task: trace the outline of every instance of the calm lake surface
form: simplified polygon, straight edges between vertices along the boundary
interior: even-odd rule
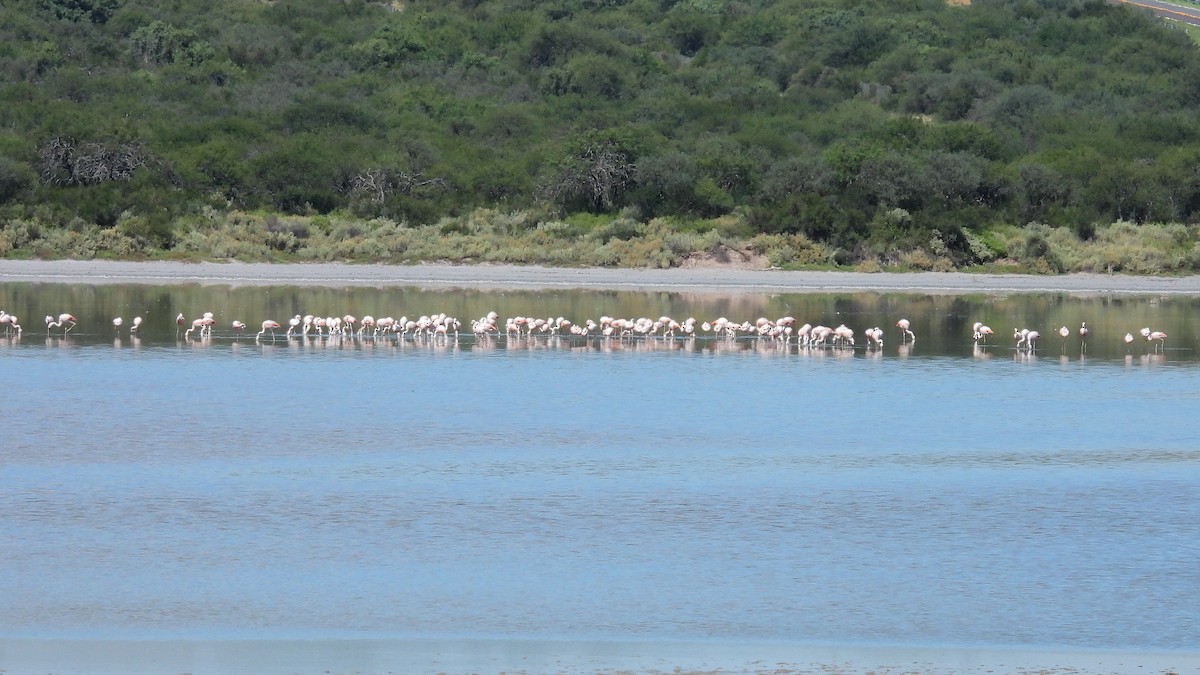
[[[1200,651],[1200,358],[1195,297],[849,295],[699,295],[610,292],[516,292],[3,284],[0,307],[21,317],[23,337],[0,339],[6,393],[0,400],[0,638],[203,639],[475,638],[553,640],[674,640]],[[811,350],[752,339],[630,340],[554,338],[439,341],[234,338],[229,321],[286,320],[294,314],[401,316],[444,312],[468,321],[492,309],[505,316],[717,318],[796,317],[799,323],[885,328],[884,349]],[[177,339],[175,316],[216,313],[212,339]],[[81,319],[68,337],[47,336],[42,316],[64,311]],[[1044,334],[1036,356],[1015,351],[1010,335],[1021,326]],[[1165,351],[1120,338],[1143,327],[1168,332]],[[1064,344],[1055,331],[1084,321],[1092,330],[1085,353],[1074,335]],[[976,349],[969,334],[975,320],[996,328],[993,346]],[[910,319],[917,343],[901,347],[895,321]],[[126,330],[134,314],[145,318],[137,340]],[[113,316],[127,323],[114,337]]]

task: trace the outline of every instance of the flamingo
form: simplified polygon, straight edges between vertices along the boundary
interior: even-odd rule
[[[694,337],[696,320],[694,317],[689,317],[680,325],[680,331],[687,337]],[[790,340],[791,329],[791,325],[787,323],[786,328]]]
[[[185,339],[188,338],[193,331],[199,330],[199,337],[202,339],[208,335],[209,328],[213,320],[208,318],[199,318],[192,321],[191,327],[186,330],[183,334]]]
[[[231,324],[232,329],[233,329],[239,338],[242,333],[243,334],[246,327],[244,323],[239,320],[233,320]]]
[[[291,337],[293,333],[297,331],[302,322],[302,316],[298,314],[288,320],[289,325],[288,329],[286,333],[286,337]]]
[[[130,330],[131,335],[135,335],[139,333],[140,326],[143,320],[141,316],[137,316],[133,318],[131,323]]]
[[[1127,352],[1130,346],[1134,340],[1133,334],[1127,332],[1123,339],[1123,340],[1127,347]]]
[[[68,332],[77,324],[77,319],[69,313],[64,313],[59,315],[57,321],[51,316],[46,316],[45,319],[47,327],[47,335],[49,336],[51,329],[62,327],[64,323],[71,323],[63,331],[64,338]]]
[[[180,332],[186,321],[183,313],[179,313],[176,318],[177,333],[176,334],[178,338]]]
[[[914,343],[915,341],[915,334],[911,331],[909,320],[903,318],[897,321],[896,326],[901,329],[902,337],[902,345],[906,338],[911,338]]]
[[[852,348],[854,345],[854,331],[843,324],[834,329],[834,343],[838,346],[848,346]]]
[[[5,326],[6,335],[11,335],[14,329],[19,337],[21,333],[21,326],[19,325],[17,317],[2,310],[0,310],[0,325]]]
[[[120,329],[123,323],[122,317],[115,317],[112,322],[114,329],[114,333],[119,335]]]
[[[796,331],[797,341],[797,345],[809,346],[811,338],[811,334],[812,328],[811,324],[805,323]]]
[[[1025,337],[1026,345],[1030,352],[1036,351],[1036,343],[1039,338],[1040,340],[1040,334],[1037,330],[1027,332]]]
[[[1165,345],[1165,340],[1167,337],[1167,333],[1160,331],[1152,331],[1146,337],[1147,341],[1152,342],[1159,342],[1155,347],[1155,352],[1162,350]]]
[[[362,337],[367,329],[371,329],[373,335],[376,331],[376,321],[374,317],[370,315],[364,315],[360,321],[360,327],[358,331],[360,338]]]
[[[1070,330],[1064,325],[1058,331],[1062,339],[1062,350],[1065,354],[1065,347],[1067,338],[1070,336]]]
[[[263,320],[261,325],[262,329],[256,335],[256,340],[260,338],[265,333],[270,332],[274,342],[275,336],[274,329],[282,327],[279,323],[273,320]]]
[[[985,342],[988,336],[994,335],[994,332],[992,328],[984,324],[977,322],[973,331],[973,335],[975,342]]]
[[[1081,327],[1077,330],[1081,341],[1081,353],[1086,350],[1086,339],[1090,332],[1085,322],[1081,322]]]

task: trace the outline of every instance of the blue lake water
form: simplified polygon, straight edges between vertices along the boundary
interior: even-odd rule
[[[1116,309],[1066,303],[1055,312],[1087,315],[1093,325],[1139,324],[1147,313],[1171,310],[1172,349],[1164,355],[1109,342],[1090,358],[1047,340],[1039,357],[1017,354],[1007,342],[976,352],[958,331],[924,318],[916,347],[901,349],[891,328],[897,314],[953,299],[868,298],[860,320],[890,327],[884,350],[806,350],[743,340],[606,341],[554,338],[426,343],[388,340],[176,340],[164,320],[141,339],[113,338],[103,315],[66,340],[32,329],[0,350],[6,393],[0,400],[4,432],[0,462],[0,638],[268,640],[362,638],[708,641],[1200,651],[1200,447],[1194,415],[1200,411],[1200,365],[1189,341],[1191,301],[1164,310],[1130,299]],[[657,303],[657,298],[574,297],[582,305]],[[1046,298],[1004,299],[1006,318]],[[492,298],[482,296],[462,314],[474,317]],[[835,313],[803,320],[837,325]]]

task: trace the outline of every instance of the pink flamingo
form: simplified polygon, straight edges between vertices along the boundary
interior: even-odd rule
[[[115,334],[119,335],[120,331],[120,327],[122,326],[123,322],[122,317],[117,317],[112,320],[113,325]]]
[[[256,340],[260,338],[265,333],[270,331],[272,338],[274,342],[275,336],[274,330],[281,327],[279,323],[273,320],[263,320],[261,325],[262,329],[256,335]]]
[[[906,338],[911,338],[914,343],[915,341],[915,334],[911,331],[909,320],[903,318],[897,321],[896,326],[901,329],[902,335],[902,344],[904,343]]]
[[[137,316],[133,318],[131,325],[130,330],[131,335],[135,335],[139,333],[140,326],[143,320],[141,316]]]
[[[1155,347],[1155,352],[1161,351],[1165,346],[1165,340],[1167,337],[1167,333],[1160,331],[1152,331],[1146,337],[1147,341],[1151,342],[1155,342],[1159,343]]]
[[[239,320],[232,320],[231,326],[239,338],[243,334],[246,327],[244,323]]]
[[[364,335],[365,331],[369,329],[372,331],[372,335],[376,333],[376,321],[374,317],[370,315],[364,315],[359,322],[360,326],[358,333],[361,338]]]
[[[1086,350],[1086,340],[1090,332],[1085,322],[1081,322],[1081,326],[1078,331],[1079,336],[1081,341],[1081,354]]]
[[[975,322],[973,330],[973,337],[975,342],[986,342],[987,337],[995,334],[992,328],[980,322]]]
[[[45,317],[47,328],[47,335],[49,335],[51,328],[57,328],[62,327],[64,323],[71,323],[63,331],[63,337],[77,324],[77,319],[69,313],[64,313],[59,315],[56,322],[53,317],[49,316]]]
[[[11,335],[14,329],[19,337],[22,330],[17,317],[2,310],[0,310],[0,325],[4,325],[5,329],[6,335]]]
[[[193,331],[199,330],[199,337],[202,339],[207,336],[210,327],[213,321],[211,318],[199,318],[192,321],[191,327],[184,331],[183,335],[185,339],[188,338]]]

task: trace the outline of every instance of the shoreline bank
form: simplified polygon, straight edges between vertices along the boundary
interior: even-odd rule
[[[1045,649],[762,644],[638,641],[593,641],[522,639],[350,639],[142,640],[0,639],[0,671],[14,675],[26,673],[147,675],[164,672],[218,673],[223,672],[255,672],[263,675],[338,672],[381,673],[459,673],[482,672],[537,673],[670,673],[711,675],[755,672],[785,675],[818,672],[830,675],[912,673],[990,674],[999,672],[1068,675],[1139,672],[1151,675],[1186,672],[1200,665],[1200,654],[1194,652]]]
[[[666,269],[561,268],[496,265],[398,265],[323,263],[306,264],[149,262],[54,260],[0,260],[0,283],[59,283],[106,285],[117,284],[267,286],[284,285],[338,287],[393,287],[501,289],[595,289],[636,291],[740,293],[884,292],[943,294],[999,293],[1037,293],[1175,295],[1200,294],[1200,276],[1156,277],[1086,274],[1051,276],[954,273],[878,273],[725,269],[721,268]]]

